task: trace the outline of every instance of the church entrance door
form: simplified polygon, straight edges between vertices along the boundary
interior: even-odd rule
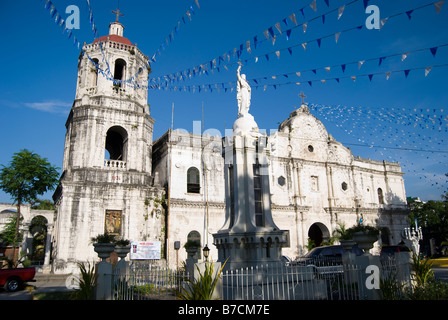
[[[328,229],[324,224],[320,223],[315,223],[310,226],[308,233],[308,237],[312,240],[315,245],[316,246],[320,246],[324,242],[326,242],[330,240],[330,233]]]

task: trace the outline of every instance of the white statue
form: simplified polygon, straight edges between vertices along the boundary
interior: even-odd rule
[[[242,64],[240,64],[237,71],[237,89],[238,111],[238,115],[244,115],[248,113],[249,111],[251,96],[251,87],[250,87],[245,74],[240,75],[241,65]]]

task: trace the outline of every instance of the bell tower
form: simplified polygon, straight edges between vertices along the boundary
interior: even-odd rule
[[[90,238],[106,232],[130,240],[161,240],[161,224],[148,218],[154,209],[150,200],[162,197],[162,189],[153,187],[153,179],[151,175],[151,158],[153,129],[154,121],[151,117],[147,103],[148,94],[146,82],[150,68],[147,62],[148,58],[128,39],[123,36],[124,27],[118,20],[120,13],[117,9],[117,21],[109,24],[109,34],[98,38],[92,44],[84,44],[78,63],[78,73],[75,99],[66,123],[66,132],[63,165],[63,172],[59,186],[53,197],[57,208],[57,222],[53,253],[54,271],[68,272],[79,261],[91,261],[96,258]]]

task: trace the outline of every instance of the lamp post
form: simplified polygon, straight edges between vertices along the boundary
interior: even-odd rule
[[[206,261],[208,262],[208,258],[210,249],[208,248],[207,243],[203,249],[203,254]]]

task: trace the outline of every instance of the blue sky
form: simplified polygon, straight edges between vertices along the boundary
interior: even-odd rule
[[[221,1],[199,0],[200,9],[193,0],[167,0],[161,1],[121,0],[120,9],[124,14],[119,21],[125,26],[124,35],[149,57],[154,55],[180,21],[178,32],[151,64],[153,79],[172,74],[182,73],[229,54],[230,58],[206,74],[169,83],[167,89],[150,89],[148,100],[155,123],[154,140],[167,131],[171,123],[171,107],[174,102],[174,127],[193,131],[193,121],[200,121],[203,113],[205,129],[216,129],[224,134],[224,130],[231,127],[237,116],[236,92],[230,89],[236,81],[237,56],[233,57],[233,51],[243,45],[240,57],[244,64],[242,72],[246,74],[253,89],[251,111],[261,129],[274,130],[300,103],[299,93],[303,91],[314,115],[322,121],[331,135],[352,149],[354,155],[377,160],[399,161],[403,167],[407,195],[438,200],[448,187],[445,175],[448,171],[448,92],[447,88],[448,40],[448,4],[444,4],[437,15],[434,0],[370,0],[369,4],[378,6],[381,20],[387,18],[381,30],[369,30],[364,26],[367,18],[362,0],[328,0],[316,0],[316,12],[311,8],[312,0],[233,0]],[[44,8],[45,0],[0,1],[0,28],[2,35],[0,94],[0,164],[7,165],[16,151],[27,148],[48,159],[54,165],[62,167],[66,119],[75,95],[79,50],[50,16],[50,12]],[[65,10],[69,4],[80,8],[80,30],[71,30],[78,41],[90,43],[94,41],[85,0],[53,0],[54,5],[63,18],[67,17]],[[116,9],[116,1],[90,0],[93,16],[99,36],[108,34],[108,26],[116,17],[110,12]],[[8,195],[0,193],[0,202],[11,202]],[[339,8],[345,5],[342,15],[338,20]],[[250,41],[251,53],[247,51],[246,41]],[[290,17],[293,13],[296,17],[297,27]],[[204,86],[193,93],[193,86]],[[256,35],[258,41],[256,49],[253,42]],[[186,13],[187,9],[191,15],[191,22]],[[337,44],[335,35],[340,32]]]

